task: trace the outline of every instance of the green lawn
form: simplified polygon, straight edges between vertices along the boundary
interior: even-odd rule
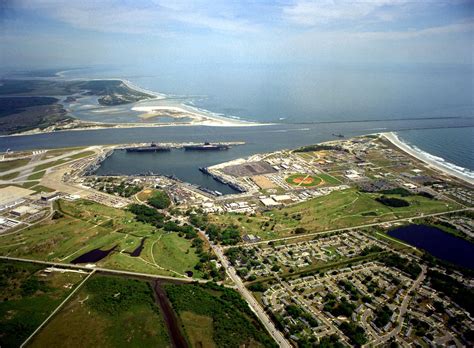
[[[334,177],[324,173],[320,174],[318,174],[318,177],[322,179],[324,182],[325,183],[331,185],[336,185],[341,184],[341,181]]]
[[[70,272],[64,273],[54,272],[42,277],[39,272],[45,267],[29,263],[0,261],[0,347],[18,347],[50,314],[69,293],[73,287],[83,279],[86,275]]]
[[[27,180],[38,180],[42,178],[44,176],[45,172],[44,170],[42,171],[40,171],[32,174],[28,176]]]
[[[0,180],[11,180],[17,177],[20,173],[21,172],[13,172],[13,173],[2,175],[4,176],[0,176]]]
[[[30,159],[28,158],[24,159],[19,159],[7,161],[4,161],[0,162],[0,172],[8,171],[10,170],[24,166],[29,163]]]
[[[298,204],[289,207],[271,211],[255,217],[239,216],[235,214],[226,214],[213,217],[213,222],[218,224],[229,225],[235,224],[239,227],[242,233],[253,233],[264,239],[277,238],[292,235],[295,228],[302,227],[309,232],[315,232],[349,227],[415,216],[452,210],[461,207],[457,204],[449,201],[434,200],[419,196],[401,197],[397,195],[389,195],[398,198],[402,198],[410,202],[410,206],[401,208],[391,208],[374,200],[381,195],[358,192],[355,188],[341,191],[336,191],[326,196],[320,197]]]
[[[182,277],[186,271],[193,271],[195,277],[201,277],[202,273],[194,270],[194,266],[200,261],[195,250],[191,245],[192,241],[180,236],[176,233],[167,233],[148,224],[135,221],[133,214],[124,210],[112,208],[88,201],[82,200],[71,202],[59,200],[56,204],[56,208],[61,212],[62,216],[27,228],[20,233],[2,237],[0,241],[0,255],[21,257],[59,262],[70,262],[79,256],[94,249],[109,249],[115,246],[116,250],[97,263],[99,266],[148,273]],[[139,257],[133,257],[129,254],[138,247],[142,238],[146,238],[144,248]]]
[[[170,347],[171,345],[164,321],[159,308],[155,303],[151,287],[147,282],[135,280],[95,275],[91,278],[39,334],[35,336],[31,343],[31,347]]]

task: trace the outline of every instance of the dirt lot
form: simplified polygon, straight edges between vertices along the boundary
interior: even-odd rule
[[[268,189],[277,188],[278,186],[265,176],[254,176],[251,178],[254,183],[262,189]]]

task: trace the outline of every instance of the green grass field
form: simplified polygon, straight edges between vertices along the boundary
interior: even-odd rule
[[[278,210],[269,211],[255,217],[250,217],[233,214],[227,214],[212,217],[213,222],[222,225],[237,225],[242,233],[251,233],[257,235],[263,239],[270,239],[292,235],[296,227],[304,227],[308,233],[356,226],[380,222],[426,214],[448,211],[461,207],[457,204],[449,201],[433,200],[416,195],[402,198],[410,202],[410,207],[396,208],[391,208],[374,200],[381,195],[358,192],[355,188],[341,191],[336,191],[331,194]],[[401,198],[397,195],[390,196]]]
[[[44,170],[42,171],[40,171],[32,174],[28,176],[27,180],[38,180],[42,178],[44,176],[45,172]]]
[[[117,250],[96,264],[104,267],[149,273],[176,276],[184,276],[185,271],[193,271],[196,278],[203,275],[193,268],[199,260],[191,241],[181,237],[176,233],[167,233],[150,225],[135,221],[133,214],[124,210],[112,208],[84,200],[74,202],[58,201],[55,206],[64,216],[29,227],[21,232],[0,238],[0,255],[12,256],[60,262],[70,262],[79,256],[94,249],[109,249],[115,246]],[[131,253],[146,236],[144,248],[139,257],[132,257],[127,252]]]
[[[4,176],[0,176],[0,180],[11,180],[17,177],[20,173],[21,172],[11,172],[13,173],[2,175]]]
[[[29,263],[25,263],[5,261],[0,261],[0,347],[18,347],[49,315],[85,276],[81,274],[69,272],[65,273],[53,272],[44,276],[39,275],[44,267]]]
[[[29,163],[30,159],[28,158],[24,159],[19,159],[8,161],[6,161],[0,162],[0,172],[8,171],[17,168],[24,166]]]
[[[45,328],[38,333],[31,342],[31,347],[170,347],[171,345],[164,321],[159,308],[155,303],[151,287],[147,282],[129,279],[94,275],[48,324]]]

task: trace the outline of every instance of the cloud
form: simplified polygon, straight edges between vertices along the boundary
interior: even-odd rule
[[[317,0],[313,1],[309,0],[296,0],[295,2],[283,8],[283,18],[289,22],[297,25],[306,26],[312,26],[330,24],[335,22],[360,20],[362,19],[367,20],[392,21],[400,15],[405,12],[406,8],[416,6],[416,2],[408,0]],[[426,0],[425,5],[430,2]]]
[[[18,2],[24,10],[39,11],[48,16],[77,28],[104,32],[167,35],[177,30],[196,29],[205,29],[220,32],[233,33],[237,34],[242,33],[254,32],[258,31],[258,26],[246,20],[236,17],[232,12],[232,7],[227,7],[218,13],[209,10],[213,6],[205,1],[184,2],[180,1],[143,1],[131,2],[112,0],[103,0],[99,1],[85,0],[80,1],[76,0],[65,2],[61,0],[38,0],[33,2],[23,0]]]

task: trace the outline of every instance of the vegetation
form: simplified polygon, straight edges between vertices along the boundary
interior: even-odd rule
[[[162,191],[155,191],[151,197],[149,198],[147,202],[154,207],[158,209],[165,209],[169,207],[171,203],[170,199],[166,192]]]
[[[381,196],[377,193],[372,194],[364,193],[352,188],[347,190],[335,191],[328,195],[309,200],[305,202],[243,218],[237,214],[224,214],[204,216],[200,215],[194,218],[205,229],[207,225],[212,224],[222,229],[229,227],[236,229],[242,234],[253,234],[265,240],[288,236],[295,233],[296,228],[303,228],[307,231],[314,232],[343,228],[416,216],[422,214],[427,214],[452,210],[459,208],[458,204],[450,201],[434,200],[416,195],[403,198],[409,202],[409,206],[396,208],[382,204],[375,199]]]
[[[317,144],[315,145],[311,145],[302,147],[295,150],[293,151],[296,152],[314,152],[327,150],[346,151],[347,153],[347,150],[337,145],[331,145]]]
[[[96,264],[102,267],[171,276],[186,277],[185,272],[192,271],[194,277],[205,277],[220,279],[222,272],[216,269],[212,264],[208,249],[189,227],[180,226],[180,232],[171,233],[164,230],[165,221],[161,214],[151,207],[137,205],[139,213],[143,207],[159,215],[153,219],[145,215],[151,222],[155,221],[159,227],[135,219],[136,215],[127,210],[113,208],[85,200],[79,200],[72,202],[60,200],[55,202],[55,213],[51,220],[47,220],[24,229],[22,233],[3,236],[0,240],[0,255],[5,255],[60,262],[68,262],[94,249],[108,250],[116,245],[116,250]],[[136,250],[145,237],[144,244],[139,257],[134,257],[130,254]],[[200,269],[194,269],[198,264]]]
[[[29,163],[30,159],[28,158],[24,159],[17,159],[13,160],[5,161],[0,162],[0,172],[8,171],[11,170],[24,166]]]
[[[415,278],[421,273],[421,268],[418,263],[416,263],[413,261],[408,261],[407,259],[403,258],[396,254],[391,253],[380,259],[384,263],[389,267],[394,267],[408,274],[413,278]]]
[[[363,328],[356,324],[352,322],[343,322],[339,327],[341,330],[350,340],[355,346],[359,347],[366,343],[367,341],[367,337]]]
[[[164,215],[160,213],[156,210],[145,205],[137,204],[131,204],[128,209],[131,212],[135,215],[135,219],[140,222],[147,223],[159,228],[164,226]]]
[[[165,285],[165,289],[173,307],[181,317],[185,313],[191,312],[203,317],[212,318],[212,338],[216,346],[223,347],[240,347],[244,345],[254,345],[257,343],[264,346],[273,347],[277,346],[268,335],[246,303],[236,291],[216,285],[216,284],[209,283],[205,285],[175,285],[171,284]],[[185,325],[185,330],[187,333],[188,329]]]
[[[398,208],[403,207],[407,207],[410,205],[407,201],[402,199],[384,196],[383,196],[376,198],[377,201],[387,206],[392,207]]]
[[[35,173],[34,173],[28,176],[27,180],[38,180],[42,178],[44,176],[45,172],[46,171],[40,171]]]
[[[94,180],[94,188],[100,191],[128,198],[136,194],[141,191],[143,187],[122,181],[118,183],[113,180],[113,178],[98,178]]]
[[[205,230],[211,241],[219,242],[224,245],[234,245],[240,242],[241,240],[239,229],[235,225],[227,226],[223,228],[215,224],[209,223],[209,219],[206,215],[198,214],[190,214],[190,222],[195,226],[203,230]]]
[[[354,304],[350,302],[344,297],[339,301],[336,298],[331,292],[325,298],[324,310],[330,313],[336,317],[342,316],[349,317],[351,316],[356,307]]]
[[[393,312],[389,309],[387,305],[385,305],[379,309],[375,312],[375,318],[374,322],[377,327],[382,328],[386,326],[390,321]]]
[[[447,275],[441,273],[435,270],[429,270],[427,274],[430,280],[431,287],[432,287],[436,290],[444,293],[460,306],[466,310],[472,315],[474,315],[474,290],[466,286],[460,282],[453,278]]]
[[[0,103],[0,134],[12,134],[18,132],[25,131],[37,128],[43,129],[59,122],[72,119],[66,115],[66,110],[58,103],[59,99],[51,97],[24,97],[16,96],[14,97],[2,97],[2,103]]]
[[[123,278],[94,275],[33,340],[31,346],[35,347],[56,346],[79,347],[120,347],[125,345],[129,347],[170,347],[170,340],[159,307],[155,304],[152,290],[148,282]]]
[[[81,280],[83,275],[75,273],[50,273],[45,277],[38,274],[44,268],[36,264],[5,261],[0,261],[0,347],[19,347],[24,341],[49,315],[67,295],[70,290],[68,285],[73,286]]]

